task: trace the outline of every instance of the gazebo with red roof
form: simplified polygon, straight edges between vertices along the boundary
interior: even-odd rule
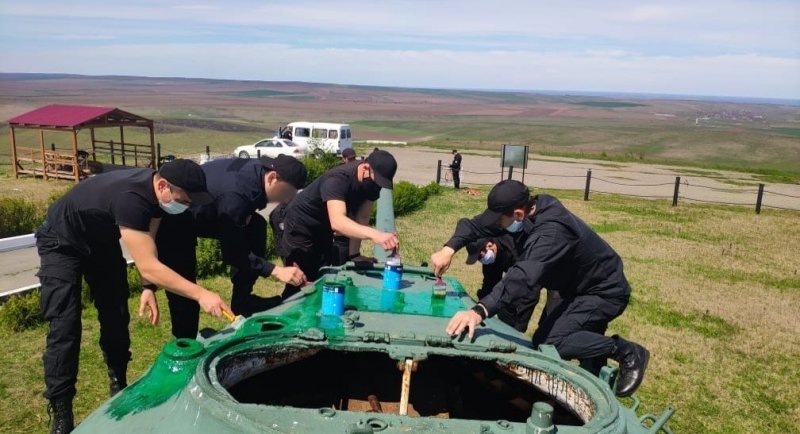
[[[12,149],[12,156],[15,177],[26,174],[47,178],[73,179],[77,181],[89,174],[89,158],[96,163],[98,155],[108,156],[112,166],[118,166],[117,161],[123,166],[144,167],[155,167],[154,125],[152,120],[112,107],[104,107],[52,104],[34,110],[9,120]],[[72,136],[71,152],[45,148],[44,131],[55,131],[70,132]],[[149,144],[136,144],[125,141],[124,129],[131,126],[147,128],[149,132]],[[39,129],[39,147],[17,145],[16,129]],[[99,128],[119,128],[119,141],[97,139],[94,132]],[[86,129],[90,130],[91,150],[78,150],[78,132]]]

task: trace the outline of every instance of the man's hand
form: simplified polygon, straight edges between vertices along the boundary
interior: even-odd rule
[[[399,246],[399,239],[396,234],[392,233],[384,232],[378,232],[371,240],[385,250],[392,250]]]
[[[470,310],[465,311],[461,311],[457,313],[452,317],[447,326],[446,331],[450,336],[459,336],[466,328],[468,331],[468,336],[470,340],[473,339],[476,328],[483,321],[480,315],[474,311]]]
[[[442,274],[449,269],[453,256],[455,252],[452,248],[444,246],[441,250],[431,255],[430,261],[430,265],[433,269],[436,277],[441,277]]]
[[[151,325],[157,325],[159,320],[159,312],[157,300],[153,290],[145,288],[142,292],[140,298],[140,304],[138,313],[140,318],[144,316],[146,312]]]
[[[272,272],[272,275],[282,282],[289,284],[293,286],[302,286],[306,281],[306,276],[299,267],[295,266],[283,267],[279,266],[275,266]]]
[[[223,312],[227,312],[231,314],[230,316],[234,316],[229,308],[217,293],[206,290],[201,294],[197,301],[203,311],[212,315],[212,316],[219,317],[223,315]]]

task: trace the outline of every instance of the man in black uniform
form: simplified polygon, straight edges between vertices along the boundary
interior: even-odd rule
[[[218,295],[186,280],[158,260],[154,239],[160,220],[165,214],[182,213],[191,203],[202,203],[209,200],[204,174],[196,163],[186,160],[176,160],[162,166],[159,173],[152,169],[121,170],[95,176],[78,184],[49,208],[44,222],[36,233],[36,242],[42,265],[38,273],[41,284],[41,309],[49,327],[43,359],[46,388],[44,395],[50,402],[49,411],[53,413],[52,433],[67,433],[73,429],[72,401],[76,391],[81,333],[81,277],[85,278],[88,283],[100,322],[100,344],[107,367],[112,395],[126,386],[126,372],[130,354],[128,295],[126,264],[120,245],[120,238],[132,256],[140,273],[148,280],[193,300],[206,312],[218,317],[229,310]],[[140,315],[149,307],[151,323],[157,322],[154,292],[145,289],[141,296]]]
[[[455,190],[460,188],[460,174],[462,158],[461,154],[455,149],[452,152],[454,156],[452,162],[450,166],[453,177],[454,186]]]
[[[271,308],[280,303],[280,297],[266,298],[252,294],[253,287],[258,277],[272,276],[284,283],[299,285],[306,280],[299,268],[293,266],[285,267],[270,263],[264,257],[266,253],[266,220],[257,211],[265,208],[268,203],[288,203],[306,181],[307,171],[301,162],[289,156],[281,155],[276,158],[245,159],[235,158],[214,160],[201,166],[213,201],[207,204],[190,208],[188,212],[164,218],[156,239],[160,260],[191,281],[195,281],[197,276],[196,246],[198,237],[220,239],[223,261],[231,267],[232,296],[231,307],[237,314],[245,316]],[[198,330],[199,311],[195,303],[179,295],[167,293],[171,317],[173,335],[177,338],[196,338]]]
[[[393,156],[386,151],[378,150],[371,153],[365,160],[344,164],[327,171],[298,194],[286,209],[281,246],[284,261],[286,265],[298,264],[310,281],[318,279],[320,267],[330,264],[334,231],[350,239],[350,259],[356,261],[373,259],[362,257],[359,252],[362,239],[369,239],[387,250],[397,248],[399,241],[395,234],[382,232],[368,226],[373,201],[378,199],[381,188],[392,189],[392,181],[397,169],[397,164]],[[283,295],[284,299],[299,291],[299,286],[286,284]]]
[[[624,275],[622,261],[612,248],[575,215],[570,212],[554,197],[542,194],[531,197],[528,188],[518,181],[508,180],[497,184],[488,196],[488,209],[474,219],[460,221],[455,234],[442,250],[434,254],[430,260],[437,275],[446,270],[455,251],[473,239],[497,233],[502,229],[513,234],[521,232],[525,235],[517,261],[498,284],[471,310],[459,312],[451,320],[446,329],[449,334],[457,335],[466,330],[472,339],[476,327],[483,319],[495,315],[503,302],[512,302],[531,290],[537,295],[542,287],[559,292],[563,300],[553,312],[545,313],[533,338],[533,345],[554,344],[562,358],[594,361],[593,366],[600,365],[596,360],[610,358],[619,362],[620,374],[616,386],[617,396],[630,396],[641,383],[650,354],[644,347],[616,336],[608,337],[604,335],[610,321],[623,313],[629,301],[630,288]]]
[[[466,245],[468,256],[466,262],[469,266],[479,261],[482,265],[482,283],[477,292],[478,299],[487,296],[507,271],[517,261],[517,242],[521,234],[504,233],[493,237],[479,239]],[[525,332],[539,298],[532,291],[511,303],[503,302],[498,311],[498,318],[521,332]],[[551,308],[555,302],[554,291],[548,291],[547,307]]]

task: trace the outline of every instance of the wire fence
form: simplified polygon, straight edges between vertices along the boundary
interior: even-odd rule
[[[523,182],[527,179],[563,178],[573,185],[577,178],[585,180],[583,188],[584,200],[588,201],[592,193],[613,194],[648,199],[672,200],[672,206],[677,206],[680,202],[749,207],[753,207],[757,214],[764,208],[793,211],[800,211],[800,193],[796,194],[781,192],[760,183],[755,187],[722,187],[706,185],[707,181],[718,182],[723,177],[696,177],[689,179],[678,176],[670,181],[646,183],[638,182],[626,182],[593,175],[589,168],[585,175],[520,171],[514,172],[514,167],[496,171],[475,171],[462,169],[457,172],[464,186],[490,186],[503,179],[513,179],[516,174]],[[453,179],[452,169],[438,160],[436,179],[437,184],[451,183]],[[611,190],[602,188],[603,185],[613,186]],[[497,177],[494,182],[490,177]],[[771,203],[765,203],[766,198]]]

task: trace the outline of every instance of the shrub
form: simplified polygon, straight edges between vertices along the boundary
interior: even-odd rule
[[[30,200],[19,198],[0,198],[0,238],[8,237],[27,234],[34,232],[41,224],[44,220],[48,207],[59,198],[65,194],[72,186],[51,193],[47,200],[36,202]]]
[[[34,202],[18,198],[2,198],[0,201],[0,238],[21,235],[33,232],[41,223],[44,217],[44,210]]]
[[[40,302],[40,292],[37,290],[28,293],[8,296],[0,308],[0,327],[6,330],[17,332],[32,328],[44,323],[44,319],[41,313],[39,302]]]
[[[316,152],[303,159],[302,161],[308,172],[306,185],[308,185],[328,170],[341,164],[341,159],[336,154],[330,153]]]
[[[199,238],[196,249],[197,263],[197,278],[203,278],[218,275],[226,273],[228,268],[223,260],[220,243],[217,239]]]
[[[421,187],[406,181],[400,181],[394,183],[392,198],[393,198],[394,212],[395,217],[399,217],[421,209],[429,198],[439,194],[443,191],[442,187],[434,182]],[[377,209],[374,205],[371,220],[374,224]]]
[[[423,189],[407,181],[395,182],[392,193],[395,217],[400,216],[410,213],[419,209],[423,206],[427,198],[427,192]]]

